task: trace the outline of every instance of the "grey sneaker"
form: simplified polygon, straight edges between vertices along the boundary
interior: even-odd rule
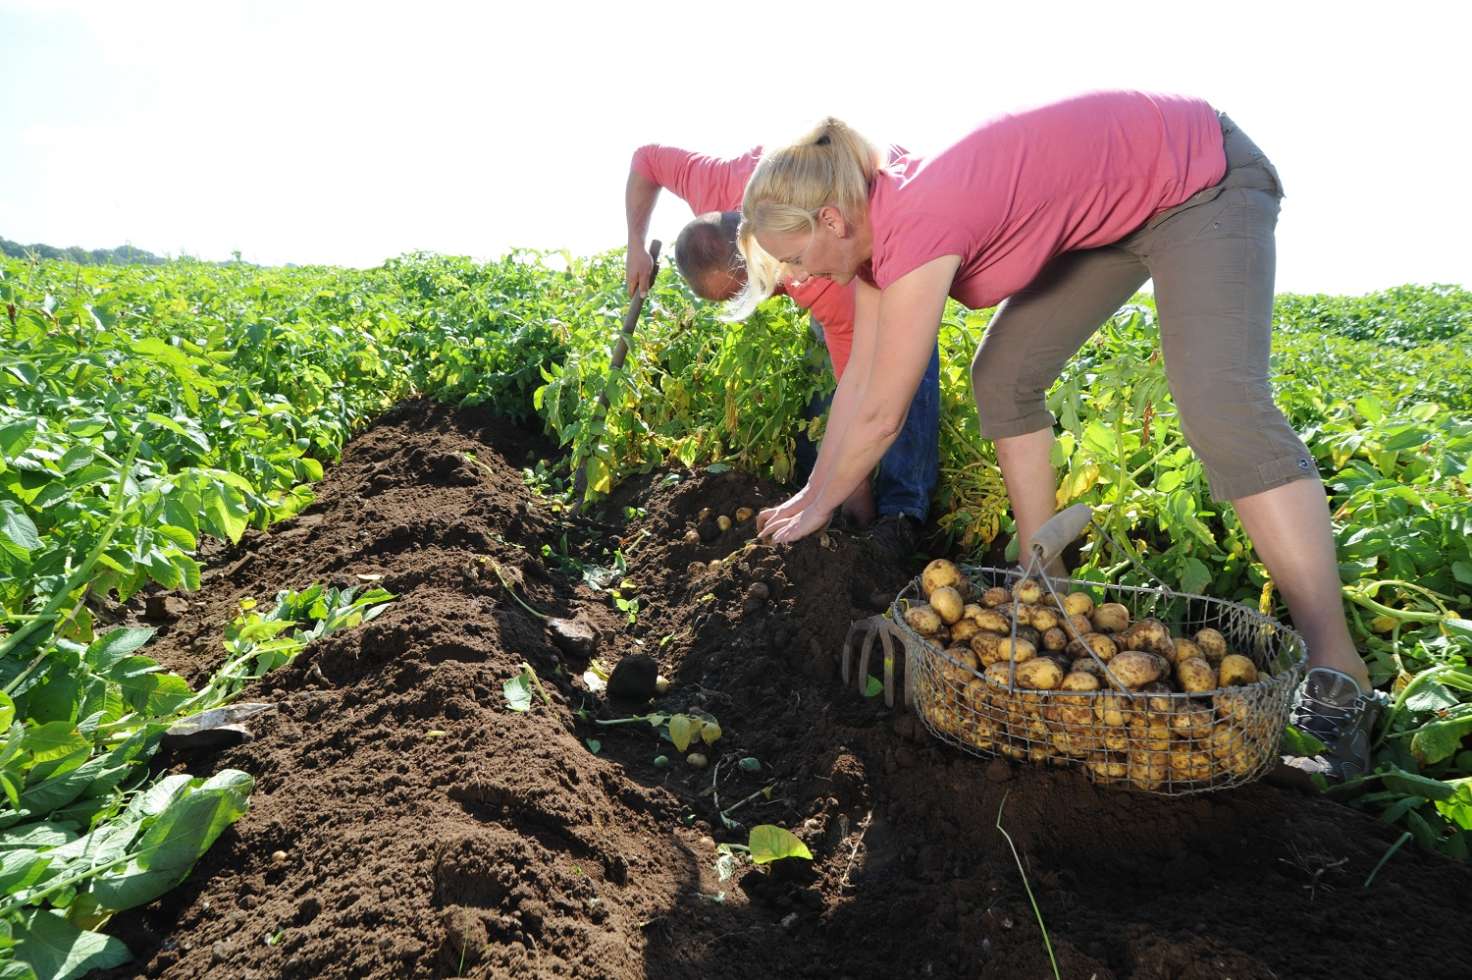
[[[1322,742],[1326,748],[1317,756],[1284,756],[1284,765],[1334,781],[1341,781],[1368,773],[1372,732],[1384,704],[1384,695],[1377,691],[1363,692],[1352,677],[1335,669],[1319,667],[1308,671],[1290,714],[1290,723]]]

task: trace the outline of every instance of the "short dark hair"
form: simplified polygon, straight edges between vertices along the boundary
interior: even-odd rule
[[[701,283],[713,273],[736,274],[744,269],[744,263],[737,245],[737,235],[742,214],[738,211],[706,212],[692,220],[682,229],[675,243],[675,263],[679,272],[698,292]]]

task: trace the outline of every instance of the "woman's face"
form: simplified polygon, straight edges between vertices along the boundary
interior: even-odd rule
[[[860,265],[869,258],[867,229],[847,221],[836,207],[826,206],[817,213],[815,230],[784,233],[757,231],[755,236],[758,244],[768,253],[784,263],[791,271],[793,281],[799,283],[813,277],[825,278],[841,284],[852,281]]]

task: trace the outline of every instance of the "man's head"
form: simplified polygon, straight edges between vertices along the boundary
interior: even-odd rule
[[[688,223],[680,233],[675,244],[675,262],[678,270],[696,294],[710,301],[725,301],[735,296],[746,285],[746,270],[736,242],[742,214],[738,211],[707,212]]]

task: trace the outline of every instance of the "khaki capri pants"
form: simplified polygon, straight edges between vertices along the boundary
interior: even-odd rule
[[[1213,497],[1221,500],[1245,497],[1318,474],[1308,451],[1274,403],[1269,382],[1269,358],[1275,267],[1275,227],[1283,191],[1276,170],[1261,151],[1225,115],[1221,116],[1228,171],[1220,182],[1150,220],[1145,226],[1110,247],[1066,253],[1051,261],[1029,285],[1003,303],[990,323],[972,363],[972,381],[983,435],[991,439],[1022,435],[1052,427],[1056,421],[1045,407],[1046,392],[1081,345],[1149,279],[1153,279],[1166,372],[1185,436],[1204,464]]]

